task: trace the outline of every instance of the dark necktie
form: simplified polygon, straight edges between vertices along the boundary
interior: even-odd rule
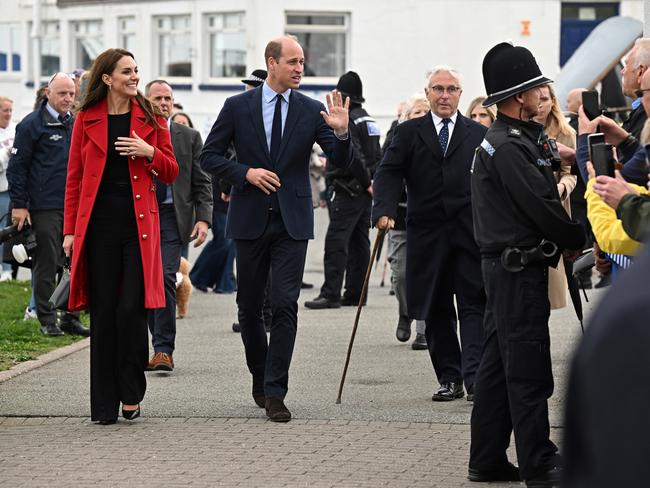
[[[61,122],[64,126],[64,127],[68,128],[70,119],[71,118],[70,114],[62,115],[59,114],[58,117],[58,121]]]
[[[274,165],[277,163],[282,135],[282,96],[278,94],[276,97],[276,101],[274,115],[272,125],[272,129],[270,151],[271,160]]]
[[[443,155],[447,152],[446,151],[449,139],[449,132],[448,125],[452,120],[448,118],[442,119],[443,126],[440,130],[438,135],[439,141]]]

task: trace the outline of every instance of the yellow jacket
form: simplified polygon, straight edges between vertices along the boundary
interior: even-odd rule
[[[621,221],[617,217],[615,210],[608,206],[592,189],[595,179],[593,178],[587,182],[587,189],[585,193],[585,198],[587,202],[587,213],[588,219],[591,224],[593,233],[598,244],[601,250],[613,254],[620,254],[628,256],[632,256],[637,253],[641,243],[632,239],[624,230]],[[649,194],[647,189],[636,185],[630,185],[642,194]]]

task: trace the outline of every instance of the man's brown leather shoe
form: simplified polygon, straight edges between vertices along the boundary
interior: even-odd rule
[[[252,395],[255,402],[260,408],[264,408],[265,406],[264,380],[263,378],[256,378],[257,377],[253,376]]]
[[[149,362],[147,368],[148,371],[167,371],[171,372],[174,368],[174,364],[172,354],[161,352],[155,353]]]
[[[284,404],[282,399],[276,398],[267,398],[265,405],[267,417],[274,422],[287,422],[291,420],[291,413]]]

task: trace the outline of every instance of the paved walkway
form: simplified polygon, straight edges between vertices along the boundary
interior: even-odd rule
[[[429,399],[436,385],[427,352],[415,351],[395,340],[396,304],[387,287],[380,287],[381,269],[373,274],[368,307],[364,308],[341,405],[334,404],[355,312],[353,308],[319,311],[306,310],[301,303],[315,296],[318,290],[303,290],[299,315],[299,330],[286,403],[295,417],[288,425],[266,422],[263,409],[256,408],[250,397],[250,376],[246,370],[241,339],[229,329],[235,315],[234,296],[196,293],[192,298],[189,318],[178,322],[177,350],[174,356],[177,367],[173,374],[149,374],[148,391],[142,406],[144,418],[101,428],[89,422],[88,348],[0,384],[0,486],[248,486],[284,487],[317,486],[397,486],[458,487],[471,485],[466,479],[471,404],[464,400],[436,404]],[[553,312],[551,328],[556,391],[549,405],[554,438],[560,438],[567,363],[581,331],[571,308]],[[319,285],[322,281],[322,250],[327,216],[317,211],[317,240],[310,244],[305,280]]]

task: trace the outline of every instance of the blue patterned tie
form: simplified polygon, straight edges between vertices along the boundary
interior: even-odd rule
[[[442,119],[443,126],[440,130],[438,137],[442,152],[445,155],[449,138],[449,132],[448,125],[452,120],[448,118]]]

